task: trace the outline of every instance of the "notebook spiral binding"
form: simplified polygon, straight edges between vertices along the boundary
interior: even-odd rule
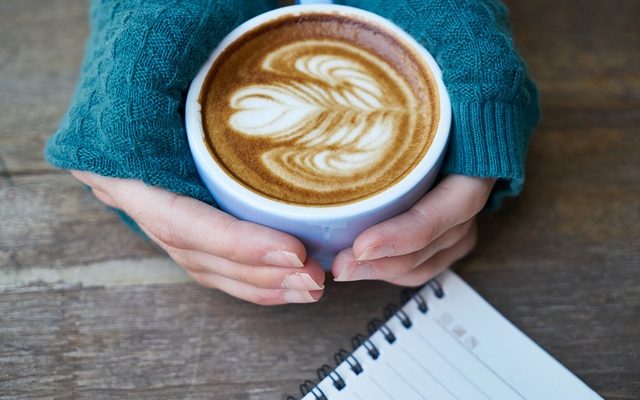
[[[413,299],[422,315],[428,313],[428,305],[426,300],[419,292],[424,287],[429,287],[438,299],[442,298],[446,295],[441,285],[436,279],[432,279],[421,287],[415,289],[409,288],[403,290],[401,296],[401,306],[391,303],[384,307],[383,313],[384,319],[372,318],[367,324],[368,336],[358,333],[351,338],[352,351],[350,352],[343,348],[337,351],[334,355],[335,368],[325,363],[317,370],[318,383],[311,380],[307,380],[299,386],[302,398],[310,393],[314,395],[314,400],[330,400],[319,387],[319,383],[328,377],[338,391],[343,390],[347,385],[344,379],[335,369],[344,362],[347,362],[352,372],[356,375],[361,374],[364,370],[361,364],[353,354],[360,346],[364,346],[369,356],[375,361],[380,355],[380,351],[369,338],[379,330],[390,345],[396,341],[396,336],[386,323],[390,318],[397,317],[405,329],[410,329],[413,323],[408,315],[400,308]],[[293,396],[288,396],[285,400],[299,400]]]

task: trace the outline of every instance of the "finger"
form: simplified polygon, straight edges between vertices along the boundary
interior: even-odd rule
[[[77,179],[86,185],[91,187],[95,187],[95,183],[93,181],[93,177],[98,175],[84,171],[74,170],[70,170],[70,173]]]
[[[110,207],[117,208],[117,206],[114,200],[107,193],[95,188],[91,189],[95,197],[103,203]]]
[[[111,196],[104,191],[96,187],[93,183],[91,177],[92,174],[81,171],[71,170],[70,172],[75,178],[79,180],[84,184],[90,187],[93,193],[96,198],[105,204],[111,207],[116,207],[115,202]]]
[[[169,253],[170,247],[165,244],[159,239],[150,231],[143,226],[143,225],[139,224],[138,226],[143,233],[145,233],[148,238],[160,248],[166,252],[167,253]]]
[[[374,226],[366,230],[357,237],[353,245],[353,252],[358,260],[370,260],[413,253],[423,248],[451,228],[470,219],[480,211],[486,202],[495,181],[491,179],[485,179],[455,175],[451,175],[447,177],[408,211],[395,217]]]
[[[322,290],[310,291],[286,289],[269,289],[257,288],[248,284],[227,278],[220,275],[209,273],[190,273],[191,276],[200,284],[206,287],[217,288],[232,296],[260,305],[274,305],[290,303],[310,303],[318,301],[322,296]]]
[[[275,289],[320,290],[324,289],[324,283],[326,275],[323,269],[315,260],[308,258],[305,263],[304,267],[295,269],[284,267],[243,265],[202,252],[173,248],[161,242],[150,231],[142,230],[163,249],[177,263],[192,273],[211,273],[224,276],[230,279],[237,280],[259,288]]]
[[[475,246],[477,238],[475,230],[472,230],[465,238],[452,247],[441,251],[406,275],[402,277],[390,280],[388,282],[402,286],[420,286],[440,273],[457,261],[461,259],[471,252]]]
[[[318,301],[322,296],[324,290],[314,290],[278,289],[271,289],[259,288],[246,283],[231,279],[215,273],[210,272],[204,268],[198,269],[185,268],[188,274],[193,277],[196,282],[203,286],[211,288],[216,288],[232,296],[260,305],[273,305],[291,303],[306,303]],[[146,231],[150,238],[158,243],[178,264],[183,265],[184,260],[179,257],[174,257],[172,253],[176,254],[172,249],[161,242],[150,232]]]
[[[319,290],[324,288],[325,273],[320,265],[314,259],[308,259],[304,267],[295,269],[283,267],[245,265],[237,263],[201,252],[175,249],[167,251],[176,262],[195,273],[211,273],[223,276],[227,278],[245,283],[258,288],[274,289]]]
[[[453,246],[468,235],[470,231],[475,229],[475,220],[472,219],[449,230],[424,248],[411,254],[368,261],[358,261],[351,251],[344,251],[337,255],[332,266],[332,270],[336,281],[349,281],[366,279],[387,280],[391,280],[407,274],[417,266],[423,263],[434,255],[442,250]]]
[[[198,200],[168,192],[164,190],[147,186],[139,181],[109,178],[87,173],[73,173],[95,187],[108,193],[119,206],[140,225],[154,234],[157,239],[171,247],[176,248],[201,251],[243,264],[260,265],[273,265],[285,267],[302,267],[307,254],[303,244],[293,236],[259,225],[239,220]]]

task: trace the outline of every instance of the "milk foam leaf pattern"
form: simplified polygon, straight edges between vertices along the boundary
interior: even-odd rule
[[[230,127],[238,133],[270,140],[271,147],[262,154],[261,159],[267,169],[293,185],[312,189],[320,192],[336,189],[335,179],[330,179],[330,184],[324,183],[328,178],[358,176],[364,175],[381,164],[390,148],[389,143],[397,142],[401,127],[409,128],[416,122],[413,113],[415,100],[409,87],[385,61],[344,42],[325,40],[290,43],[264,57],[260,68],[274,76],[273,82],[251,84],[238,88],[230,98],[230,105],[234,111],[228,121]],[[387,90],[393,85],[394,90]],[[345,185],[351,184],[347,179]]]

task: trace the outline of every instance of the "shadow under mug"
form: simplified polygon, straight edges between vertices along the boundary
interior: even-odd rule
[[[238,218],[273,228],[291,234],[303,242],[309,255],[321,263],[325,269],[329,269],[336,252],[351,246],[356,236],[369,227],[407,210],[421,198],[433,184],[441,166],[449,134],[451,119],[451,109],[449,99],[441,76],[441,72],[433,57],[423,47],[404,31],[389,21],[375,14],[352,7],[328,4],[301,4],[276,9],[257,16],[240,25],[224,38],[214,50],[191,84],[186,103],[185,117],[189,145],[200,177],[222,210]],[[245,187],[227,174],[211,155],[205,142],[201,111],[199,100],[201,89],[210,68],[219,55],[246,32],[258,26],[283,16],[313,13],[335,13],[362,19],[391,32],[417,52],[430,70],[437,86],[439,100],[440,114],[436,132],[430,148],[412,171],[399,181],[373,196],[348,204],[333,206],[302,206],[277,201],[263,196]]]

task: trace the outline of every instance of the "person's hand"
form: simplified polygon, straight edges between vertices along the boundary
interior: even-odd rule
[[[476,244],[476,231],[475,216],[484,206],[496,180],[469,177],[458,175],[450,175],[443,180],[408,211],[367,229],[356,238],[352,248],[345,249],[337,255],[332,265],[332,271],[336,281],[348,281],[368,279],[382,280],[402,286],[417,286],[421,285],[469,253]]]
[[[191,275],[196,281],[204,286],[219,289],[233,296],[261,305],[271,305],[287,303],[307,303],[317,301],[323,294],[325,274],[322,268],[316,261],[306,257],[306,250],[300,241],[289,235],[263,226],[239,220],[200,201],[145,185],[142,181],[109,178],[81,171],[71,171],[75,177],[90,187],[97,198],[111,207],[121,209],[134,219],[143,231]]]

